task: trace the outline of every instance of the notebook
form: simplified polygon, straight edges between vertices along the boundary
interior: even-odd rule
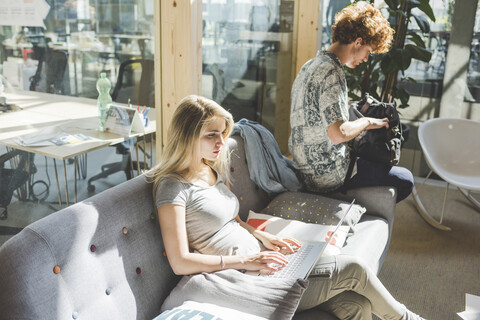
[[[307,279],[319,259],[322,255],[328,244],[332,239],[339,228],[343,223],[354,203],[355,199],[353,200],[335,227],[329,238],[325,242],[313,241],[302,241],[302,245],[296,253],[285,255],[289,262],[287,265],[278,271],[270,275],[264,275],[251,271],[245,273],[256,276],[263,276],[275,278],[296,278]]]

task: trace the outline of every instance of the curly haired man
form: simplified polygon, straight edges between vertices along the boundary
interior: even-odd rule
[[[339,189],[343,185],[351,159],[347,142],[366,130],[388,127],[388,119],[379,119],[366,117],[353,121],[349,121],[347,86],[343,66],[354,68],[368,59],[371,53],[386,53],[390,48],[394,32],[379,10],[368,4],[352,4],[336,14],[331,46],[303,65],[294,82],[291,95],[292,100],[290,117],[292,130],[289,140],[289,146],[295,165],[307,191],[319,193],[328,193]],[[357,173],[348,184],[348,188],[356,188],[366,186],[394,186],[397,190],[397,203],[407,197],[413,189],[413,176],[409,170],[401,167],[383,165],[360,158],[357,162]]]

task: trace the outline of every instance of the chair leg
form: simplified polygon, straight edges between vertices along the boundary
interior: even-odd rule
[[[469,190],[461,189],[463,188],[458,188],[461,193],[475,206],[478,211],[480,211],[480,202],[472,196],[471,192]]]
[[[434,219],[428,212],[421,201],[416,187],[414,187],[412,192],[412,196],[416,207],[421,217],[429,224],[435,228],[445,231],[451,231],[451,228],[446,226],[441,223],[443,219],[443,211],[444,207],[442,210],[442,216],[440,222]],[[431,170],[430,172],[427,176],[422,184],[423,185],[427,179],[428,179],[432,172]],[[445,193],[443,208],[445,205],[446,194]]]

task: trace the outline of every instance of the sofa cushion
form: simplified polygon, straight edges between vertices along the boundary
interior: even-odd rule
[[[268,319],[228,308],[221,307],[217,305],[209,303],[200,303],[192,301],[187,301],[180,306],[163,312],[153,320],[164,320],[187,319],[194,319],[225,320],[229,319],[242,320],[268,320]]]
[[[229,148],[232,150],[231,155],[231,173],[232,179],[231,188],[232,192],[236,195],[239,201],[239,214],[241,219],[245,222],[250,209],[259,212],[271,201],[267,193],[256,185],[250,178],[245,155],[243,139],[239,136],[232,136],[228,141]]]
[[[301,279],[278,279],[266,277],[259,277],[248,275],[232,269],[228,269],[217,272],[184,276],[163,303],[161,311],[169,310],[181,305],[186,301],[194,301],[202,303],[209,303],[266,318],[279,320],[292,318],[300,300],[301,296],[305,290],[308,282]]]
[[[292,219],[309,223],[313,223],[325,225],[336,225],[350,205],[351,203],[330,198],[316,194],[297,192],[284,192],[275,197],[262,211],[263,213],[288,219]],[[361,217],[367,210],[358,204],[354,204],[345,219],[345,222],[352,227],[356,225]]]
[[[389,226],[386,220],[376,217],[365,215],[357,225],[356,225],[354,234],[348,237],[345,245],[341,250],[343,254],[347,254],[357,256],[363,259],[371,268],[374,273],[378,274],[382,265],[389,242]]]

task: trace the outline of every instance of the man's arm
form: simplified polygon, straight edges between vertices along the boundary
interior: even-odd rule
[[[379,119],[368,117],[364,117],[353,121],[338,121],[329,126],[327,133],[330,140],[335,144],[342,143],[351,140],[360,134],[364,130],[376,129],[384,127],[388,128],[388,118]]]

